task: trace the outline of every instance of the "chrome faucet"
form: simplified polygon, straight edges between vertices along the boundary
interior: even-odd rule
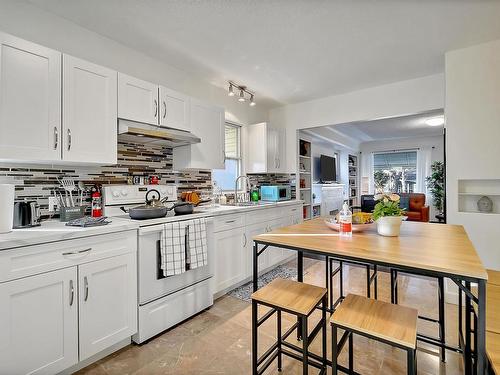
[[[235,182],[234,200],[236,205],[238,202],[238,183],[241,178],[242,178],[246,179],[246,184],[249,192],[251,191],[251,187],[250,180],[247,176],[243,175],[239,175],[241,176],[238,176]]]

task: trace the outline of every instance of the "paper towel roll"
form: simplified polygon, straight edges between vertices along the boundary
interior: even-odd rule
[[[0,184],[0,233],[6,233],[12,231],[13,221],[14,194],[14,185],[10,184]]]

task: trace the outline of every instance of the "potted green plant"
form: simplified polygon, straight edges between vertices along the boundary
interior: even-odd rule
[[[427,188],[428,188],[432,196],[433,202],[432,202],[439,214],[443,215],[443,205],[445,193],[444,186],[444,163],[440,161],[436,161],[431,164],[431,175],[426,177]]]
[[[383,236],[398,236],[400,232],[400,227],[403,219],[404,210],[400,208],[399,204],[400,202],[400,196],[397,194],[387,194],[377,194],[374,198],[378,201],[374,208],[373,215],[373,219],[377,225],[377,233]]]

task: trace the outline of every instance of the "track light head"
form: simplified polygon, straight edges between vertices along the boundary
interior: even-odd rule
[[[253,106],[257,105],[256,104],[254,100],[254,96],[255,95],[251,94],[250,101],[249,105],[253,107]]]
[[[245,102],[245,98],[243,89],[240,89],[240,92],[238,100],[240,102]]]
[[[233,85],[230,83],[229,85],[228,96],[234,96],[235,94],[233,89]]]

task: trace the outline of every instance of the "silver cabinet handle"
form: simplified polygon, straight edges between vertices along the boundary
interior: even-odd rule
[[[278,167],[276,168],[280,168],[280,160],[278,157],[277,161],[278,163]]]
[[[70,294],[70,298],[69,305],[72,306],[74,301],[74,285],[73,280],[70,280],[69,287]]]
[[[244,239],[244,243],[243,247],[246,247],[247,243],[247,237],[245,232],[243,235]]]
[[[154,113],[154,117],[157,118],[158,110],[158,103],[156,99],[154,99],[154,104],[155,108]]]
[[[67,148],[68,152],[71,148],[72,142],[72,136],[70,128],[69,130],[68,128],[67,133],[68,144]]]
[[[228,221],[224,222],[228,224],[230,223],[233,223],[237,220],[230,220]]]
[[[166,117],[167,111],[166,103],[167,102],[163,101],[163,105],[164,109],[163,119],[167,118]]]
[[[54,126],[54,149],[55,151],[58,147],[59,140],[59,136],[57,127]]]
[[[84,278],[84,290],[85,288],[84,297],[84,301],[87,301],[88,299],[89,294],[88,279],[86,275]]]
[[[76,251],[69,252],[65,252],[61,254],[64,256],[71,255],[75,255],[88,252],[92,250],[91,246],[90,248],[88,248]]]

